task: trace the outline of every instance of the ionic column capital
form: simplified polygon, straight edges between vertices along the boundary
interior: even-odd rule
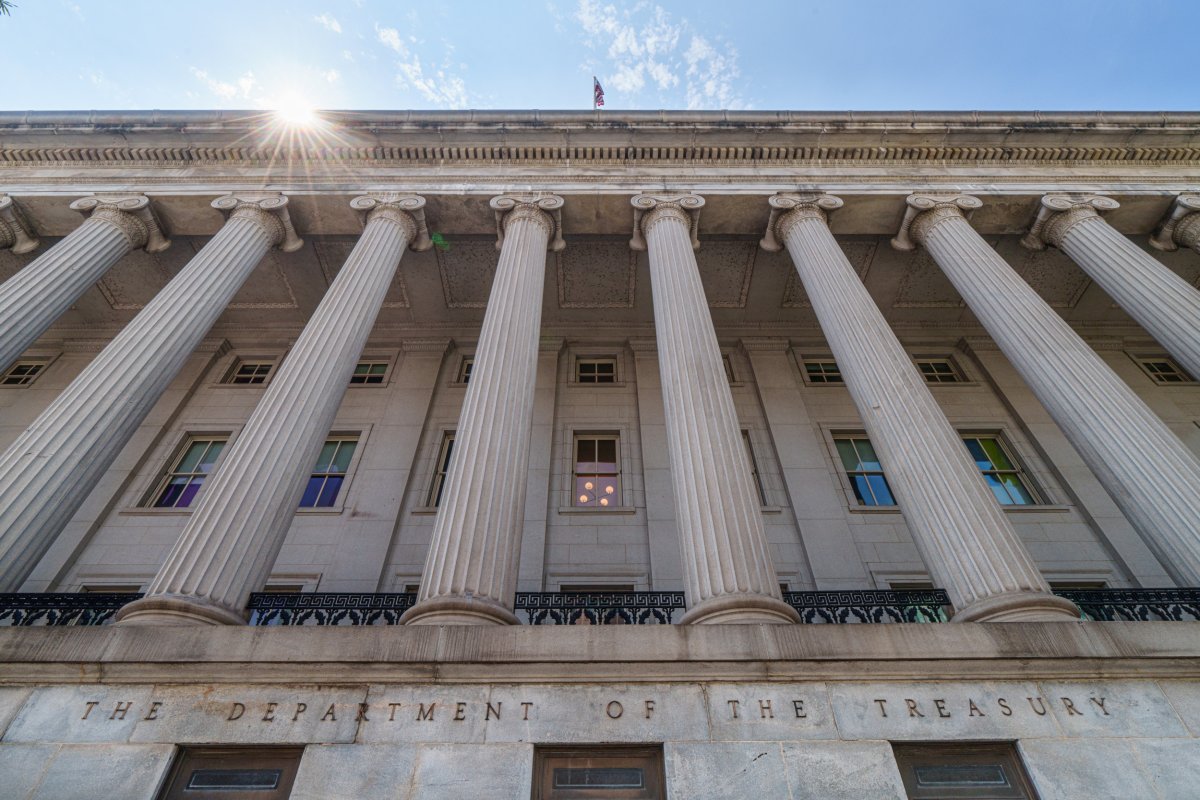
[[[36,237],[32,228],[11,197],[7,195],[0,195],[0,249],[11,248],[14,253],[21,254],[31,252],[39,246],[39,242]]]
[[[303,247],[303,240],[299,238],[293,226],[287,207],[289,201],[286,196],[276,193],[251,193],[231,193],[212,201],[211,206],[226,215],[227,219],[242,218],[251,220],[260,226],[270,237],[272,244],[284,252],[293,252]]]
[[[155,213],[148,197],[142,194],[98,193],[72,202],[69,207],[90,219],[102,220],[111,224],[122,232],[130,243],[130,249],[144,248],[148,252],[154,253],[166,250],[170,244],[162,224]]]
[[[892,247],[897,250],[907,252],[915,250],[917,246],[923,243],[925,235],[929,230],[947,219],[956,218],[969,219],[970,213],[982,206],[982,201],[974,196],[962,194],[912,194],[907,197],[905,213],[898,233],[891,241]]]
[[[1200,195],[1181,195],[1176,197],[1168,214],[1150,239],[1151,246],[1162,251],[1174,251],[1180,246],[1200,250]]]
[[[672,220],[688,228],[690,241],[694,250],[699,249],[698,228],[699,212],[706,202],[701,196],[693,194],[641,194],[630,199],[634,209],[633,232],[629,247],[636,251],[645,251],[647,247],[645,236],[651,227],[664,220]]]
[[[399,226],[405,233],[409,248],[417,252],[428,250],[432,245],[425,218],[424,209],[426,202],[423,196],[386,192],[360,195],[353,198],[350,202],[351,208],[358,212],[364,226],[374,219],[386,219]]]
[[[782,240],[786,239],[787,232],[794,224],[802,219],[818,219],[828,224],[828,212],[838,209],[844,204],[840,198],[822,193],[778,193],[767,199],[771,209],[765,234],[760,241],[760,247],[769,252],[777,252],[783,249]]]
[[[1059,248],[1065,236],[1074,225],[1086,219],[1098,217],[1101,211],[1110,211],[1119,207],[1119,203],[1110,197],[1088,194],[1052,194],[1043,196],[1039,206],[1038,213],[1029,232],[1021,241],[1022,246],[1032,250],[1044,250],[1048,244]]]
[[[549,242],[548,249],[557,253],[565,248],[565,243],[562,237],[561,212],[564,200],[561,196],[549,194],[504,194],[492,198],[489,203],[496,216],[497,241],[496,246],[497,250],[502,249],[507,226],[516,221],[523,219],[531,220],[547,232]]]

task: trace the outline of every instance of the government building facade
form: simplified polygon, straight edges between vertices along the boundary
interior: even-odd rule
[[[304,125],[253,112],[0,112],[0,796],[15,798],[659,799],[1196,798],[1200,775],[1200,113],[527,112],[329,112]]]

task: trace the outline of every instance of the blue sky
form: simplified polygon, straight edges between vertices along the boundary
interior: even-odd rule
[[[589,109],[593,73],[607,90],[607,108],[854,109],[1196,110],[1200,103],[1194,63],[1200,19],[1200,0],[934,0],[757,2],[748,0],[606,2],[602,0],[428,0],[418,3],[359,0],[18,0],[11,16],[0,16],[0,45],[5,71],[0,109],[105,109],[270,108],[291,104],[343,109],[450,108],[509,109]]]

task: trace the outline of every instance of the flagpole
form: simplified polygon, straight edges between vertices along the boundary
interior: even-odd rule
[[[596,93],[595,89],[598,82],[595,75],[593,77],[593,111],[597,110],[596,99]]]

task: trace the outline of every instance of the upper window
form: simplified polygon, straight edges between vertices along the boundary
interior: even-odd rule
[[[843,378],[837,363],[831,359],[809,360],[805,359],[803,363],[806,379],[812,384],[843,384]]]
[[[258,800],[286,800],[290,795],[303,751],[300,747],[223,747],[191,746],[181,748],[165,786],[157,796],[161,800],[207,800],[211,798],[254,798]]]
[[[388,368],[388,361],[362,361],[357,363],[350,380],[350,385],[382,385]]]
[[[729,354],[722,354],[722,361],[728,383],[733,384],[737,382],[736,380],[731,357]]]
[[[864,436],[835,436],[835,444],[858,504],[864,506],[894,506],[896,502],[877,456],[869,439]]]
[[[432,483],[427,501],[427,507],[438,507],[441,501],[452,459],[455,440],[455,431],[449,431],[444,434],[442,444],[438,454]]]
[[[466,356],[461,360],[455,381],[456,383],[465,384],[469,383],[473,369],[474,361],[474,357],[470,356]]]
[[[615,383],[617,379],[617,368],[616,359],[610,358],[580,358],[576,360],[575,375],[576,382],[596,384],[607,383]]]
[[[48,364],[44,361],[26,360],[19,360],[0,376],[0,385],[9,386],[23,386],[31,384],[44,370]]]
[[[964,435],[963,440],[994,495],[1002,505],[1031,505],[1039,503],[1019,464],[1009,454],[999,438],[994,436],[984,436]]]
[[[169,469],[159,482],[151,496],[150,506],[160,508],[189,508],[217,462],[228,438],[207,436],[203,438],[190,437]]]
[[[265,384],[275,367],[274,361],[249,361],[237,360],[227,373],[223,382],[230,384]]]
[[[1020,762],[1014,746],[1010,743],[931,744],[919,743],[909,744],[893,743],[893,750],[909,800],[943,800],[950,798],[989,800],[1035,800],[1036,796]]]
[[[327,508],[335,506],[358,442],[357,437],[341,437],[328,439],[322,448],[299,505],[302,508]]]
[[[917,359],[915,363],[927,383],[934,384],[962,382],[963,378],[950,359]]]
[[[607,745],[582,747],[537,747],[534,751],[533,788],[533,800],[580,800],[604,798],[611,800],[661,800],[666,796],[661,747]]]
[[[620,492],[619,447],[619,438],[614,434],[576,434],[575,439],[574,489],[574,505],[581,507],[614,507],[619,505]]]
[[[1186,384],[1195,383],[1195,379],[1189,374],[1172,359],[1166,356],[1153,358],[1140,359],[1139,362],[1143,369],[1156,383],[1169,385],[1174,384]]]

